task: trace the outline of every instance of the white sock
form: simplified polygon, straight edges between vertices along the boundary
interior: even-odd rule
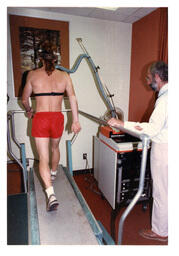
[[[54,191],[54,190],[53,186],[51,186],[45,190],[46,193],[48,198],[51,196],[49,195],[55,194]]]
[[[57,169],[56,171],[52,171],[51,169],[51,175],[56,175],[57,173]]]

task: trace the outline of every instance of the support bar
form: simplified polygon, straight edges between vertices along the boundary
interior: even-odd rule
[[[80,110],[78,111],[80,115],[81,114],[86,117],[102,125],[109,126],[107,123],[108,122],[104,120],[100,118],[99,118],[87,113]]]
[[[102,95],[105,102],[109,108],[111,112],[112,117],[117,117],[116,112],[108,98],[105,92],[103,85],[99,76],[98,71],[99,67],[96,67],[92,59],[89,55],[86,49],[82,43],[82,39],[81,38],[77,38],[77,40],[80,46],[84,52],[85,54],[80,55],[77,59],[72,69],[67,69],[61,66],[57,65],[56,66],[57,69],[64,71],[68,73],[74,73],[76,71],[80,64],[83,58],[86,58],[91,67],[93,71],[97,81],[97,85]]]
[[[126,218],[141,196],[143,191],[144,185],[145,175],[147,159],[148,147],[149,147],[150,139],[148,135],[144,134],[139,134],[132,131],[121,126],[120,125],[119,130],[120,130],[131,135],[136,137],[142,140],[142,146],[143,146],[141,163],[140,172],[139,185],[138,190],[136,194],[121,217],[118,230],[118,244],[120,245],[122,242],[122,238],[123,228],[124,222]],[[99,124],[108,125],[108,124],[106,121],[89,114],[86,113],[82,111],[79,111],[79,113],[94,121],[98,122]]]
[[[22,110],[11,110],[9,111],[8,111],[7,115],[10,116],[16,113],[24,113],[25,115],[26,112]],[[63,109],[65,110],[61,110],[61,112],[71,112],[71,109]]]
[[[103,119],[99,118],[87,113],[80,110],[79,109],[79,113],[96,122],[102,125],[109,126],[109,124]],[[149,137],[148,136],[144,134],[140,134],[136,132],[135,134],[135,132],[125,128],[122,126],[121,125],[118,129],[113,127],[112,128],[112,129],[119,130],[125,133],[127,133],[142,140],[143,137],[145,136]]]
[[[13,154],[11,145],[10,134],[10,130],[9,125],[10,119],[12,122],[12,116],[14,115],[9,115],[8,113],[7,122],[7,140],[8,152],[11,156],[19,165],[22,169],[23,174],[24,188],[25,194],[27,191],[27,173],[26,164],[25,149],[25,145],[20,144],[17,140],[15,136],[15,128],[13,127],[14,125],[14,121],[13,119],[12,126],[12,137],[14,141],[19,148],[21,152],[22,158],[23,163],[21,163],[17,157]]]
[[[135,196],[130,203],[122,215],[120,219],[118,233],[118,243],[119,245],[122,244],[122,240],[123,226],[125,220],[128,215],[137,202],[141,196],[143,191],[144,186],[145,174],[146,169],[147,157],[149,142],[149,137],[145,136],[143,136],[142,143],[143,147],[142,154],[141,165],[140,170],[139,187],[137,192]]]
[[[76,38],[76,39],[83,51],[85,53],[88,55],[89,55],[87,51],[82,42],[82,38]]]
[[[73,176],[73,172],[72,161],[72,156],[71,141],[69,140],[67,140],[67,149],[68,155],[67,153],[68,161],[68,167],[71,175]]]
[[[62,71],[64,71],[68,73],[72,73],[76,72],[76,71],[78,68],[80,64],[84,57],[85,58],[89,58],[89,56],[85,54],[83,54],[79,56],[76,61],[75,64],[74,64],[72,69],[68,69],[62,66],[58,65],[56,65],[56,68]]]
[[[23,143],[20,144],[21,148],[21,152],[22,164],[24,168],[24,183],[27,184],[27,170],[26,157],[25,144]]]

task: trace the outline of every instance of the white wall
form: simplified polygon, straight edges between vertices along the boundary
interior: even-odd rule
[[[100,76],[107,86],[110,92],[115,94],[114,99],[115,106],[121,108],[124,112],[125,119],[129,118],[128,117],[129,89],[130,66],[131,48],[131,39],[132,25],[119,22],[112,22],[89,18],[67,15],[35,10],[28,8],[8,8],[8,14],[11,14],[49,19],[54,20],[61,20],[69,22],[70,54],[70,67],[72,67],[77,57],[83,53],[75,38],[81,37],[86,48],[93,60],[96,66],[100,65]],[[107,109],[97,90],[86,60],[83,60],[78,69],[75,73],[71,75],[78,100],[79,109],[98,117],[103,115]],[[97,134],[98,129],[98,125],[90,120],[80,115],[80,121],[82,130],[76,139],[72,147],[73,163],[73,170],[85,169],[85,162],[82,158],[82,153],[88,153],[89,168],[92,168],[93,136]],[[17,137],[21,143],[25,141],[27,158],[36,158],[33,139],[29,137],[30,130],[30,124],[23,114],[16,114],[16,127]],[[21,109],[17,100],[14,96],[14,90],[12,64],[11,53],[10,36],[8,28],[8,79],[8,92],[10,99],[8,106],[8,110],[12,110]],[[66,145],[65,141],[72,138],[72,134],[64,131],[63,137],[60,144],[61,154],[61,164],[66,165]],[[18,155],[16,148],[13,144],[13,151]],[[65,113],[65,122],[67,121],[67,117]]]

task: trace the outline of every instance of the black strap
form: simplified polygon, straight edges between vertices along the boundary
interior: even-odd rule
[[[64,92],[52,92],[50,93],[37,93],[33,95],[35,96],[51,96],[64,95]]]

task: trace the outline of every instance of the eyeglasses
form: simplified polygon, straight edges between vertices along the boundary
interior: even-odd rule
[[[148,76],[147,76],[144,78],[148,81],[150,81],[152,79]]]

